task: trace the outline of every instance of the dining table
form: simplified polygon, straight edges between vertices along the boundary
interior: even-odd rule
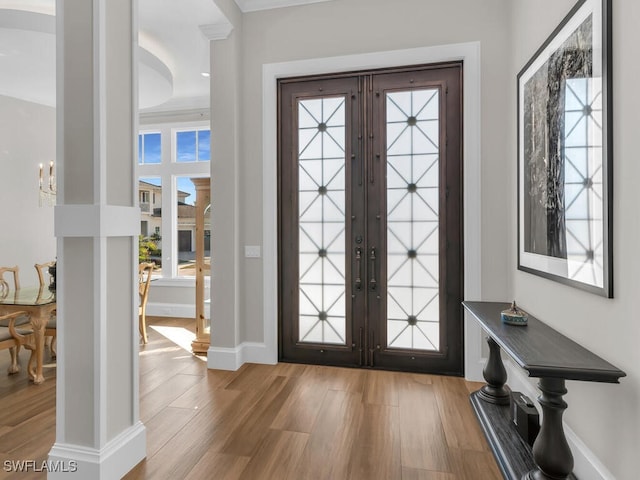
[[[7,314],[19,311],[24,311],[29,315],[31,327],[33,331],[33,339],[25,337],[23,346],[32,351],[27,370],[30,379],[36,384],[44,383],[43,368],[43,362],[45,330],[51,315],[56,309],[56,297],[55,290],[51,290],[45,286],[28,286],[10,290],[0,296],[0,314]],[[35,359],[35,369],[33,364]]]

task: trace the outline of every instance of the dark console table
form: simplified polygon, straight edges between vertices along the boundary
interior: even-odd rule
[[[529,314],[527,326],[516,326],[504,324],[500,317],[501,311],[509,308],[511,304],[496,302],[473,302],[467,301],[462,304],[488,334],[489,358],[483,372],[487,384],[471,396],[471,402],[505,479],[519,480],[573,479],[573,457],[563,430],[562,416],[567,406],[562,397],[567,393],[564,380],[570,380],[618,383],[625,373]],[[532,448],[518,436],[510,420],[510,392],[506,385],[507,375],[500,356],[501,349],[531,376],[539,378],[538,387],[542,393],[538,398],[543,414],[541,428]]]

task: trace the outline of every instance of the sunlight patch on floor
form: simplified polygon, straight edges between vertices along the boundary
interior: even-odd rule
[[[155,325],[149,325],[149,327],[157,332],[191,354],[192,352],[191,345],[193,340],[196,338],[195,333],[183,327],[178,327]],[[206,362],[206,357],[196,356],[198,358]]]
[[[177,354],[184,352],[182,347],[176,346],[172,346],[170,347],[156,348],[148,350],[141,349],[139,353],[140,356],[147,356],[163,354],[174,352]]]

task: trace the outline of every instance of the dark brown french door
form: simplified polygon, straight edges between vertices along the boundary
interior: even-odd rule
[[[460,304],[463,290],[462,254],[462,65],[456,63],[279,81],[279,270],[280,359],[284,361],[372,367],[452,374],[463,374],[462,320]]]

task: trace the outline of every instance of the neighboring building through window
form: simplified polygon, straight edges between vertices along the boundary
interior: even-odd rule
[[[162,249],[161,236],[162,220],[161,209],[162,188],[161,179],[156,177],[141,177],[138,182],[139,198],[139,204],[141,212],[141,237],[139,240],[139,261],[154,262],[158,268],[155,273],[162,274]]]
[[[177,276],[195,276],[196,214],[195,216],[196,208],[195,206],[196,198],[195,186],[192,180],[193,176],[185,177],[180,176],[176,178],[176,195],[178,199],[177,233],[178,237],[178,267]],[[204,254],[205,258],[210,256],[210,232],[207,237],[207,231],[210,231],[210,216],[205,216],[205,237]]]
[[[150,207],[149,196],[149,191],[147,190],[143,190],[144,186],[145,185],[141,185],[139,191],[139,200],[141,211],[145,212],[149,212]]]

